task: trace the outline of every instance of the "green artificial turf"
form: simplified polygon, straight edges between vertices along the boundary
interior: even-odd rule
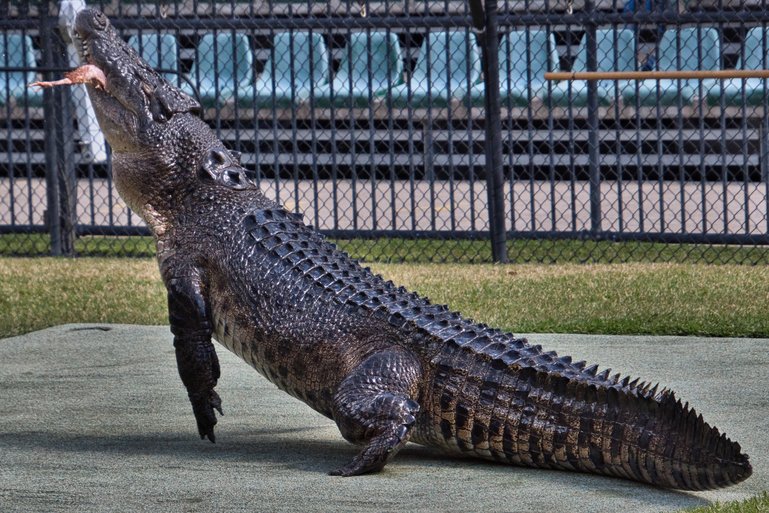
[[[515,332],[538,332],[769,337],[769,318],[766,314],[766,300],[769,296],[769,266],[667,264],[565,265],[530,265],[377,264],[372,266],[375,272],[479,321]],[[63,323],[78,322],[109,322],[165,325],[167,321],[165,292],[153,259],[128,259],[0,258],[0,338]]]

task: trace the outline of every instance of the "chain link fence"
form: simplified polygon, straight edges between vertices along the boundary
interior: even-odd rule
[[[769,8],[765,0],[521,0],[471,4],[465,1],[180,1],[142,2],[89,2],[106,13],[124,38],[170,81],[200,100],[204,118],[256,177],[265,193],[295,211],[354,255],[374,261],[689,261],[747,263],[769,263],[769,124],[766,110],[769,94],[766,78],[545,80],[544,73],[555,71],[769,70]],[[56,78],[77,63],[66,28],[71,3],[0,1],[0,255],[150,255],[155,249],[141,220],[125,206],[113,187],[109,151],[96,126],[82,87],[30,90],[29,81]]]

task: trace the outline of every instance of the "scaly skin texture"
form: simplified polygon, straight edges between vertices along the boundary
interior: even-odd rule
[[[477,324],[371,273],[301,222],[301,217],[268,200],[205,123],[194,115],[198,103],[164,81],[120,39],[102,13],[86,9],[77,16],[76,28],[83,45],[83,60],[103,71],[107,83],[88,87],[100,124],[113,149],[113,175],[122,198],[145,219],[156,237],[160,271],[168,290],[169,314],[180,375],[189,395],[201,437],[214,441],[214,426],[223,403],[214,390],[220,373],[212,336],[278,386],[336,422],[344,438],[361,446],[361,452],[348,464],[331,473],[346,476],[380,470],[408,440],[456,453],[529,466],[595,472],[673,488],[704,489],[730,485],[748,478],[752,468],[738,444],[727,439],[669,391],[617,376],[531,345],[507,333]]]

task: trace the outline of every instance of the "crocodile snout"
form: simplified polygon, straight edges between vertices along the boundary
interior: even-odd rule
[[[105,30],[109,25],[109,20],[102,12],[92,9],[82,9],[77,15],[75,21],[75,30],[79,37],[86,38],[97,32]]]

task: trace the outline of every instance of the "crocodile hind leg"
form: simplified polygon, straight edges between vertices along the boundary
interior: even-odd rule
[[[398,348],[393,348],[370,355],[342,382],[334,398],[334,418],[343,436],[349,441],[365,447],[348,464],[331,472],[330,475],[352,476],[381,470],[387,462],[407,442],[420,405],[413,399],[418,396],[418,381],[421,371],[420,365],[414,356]]]

